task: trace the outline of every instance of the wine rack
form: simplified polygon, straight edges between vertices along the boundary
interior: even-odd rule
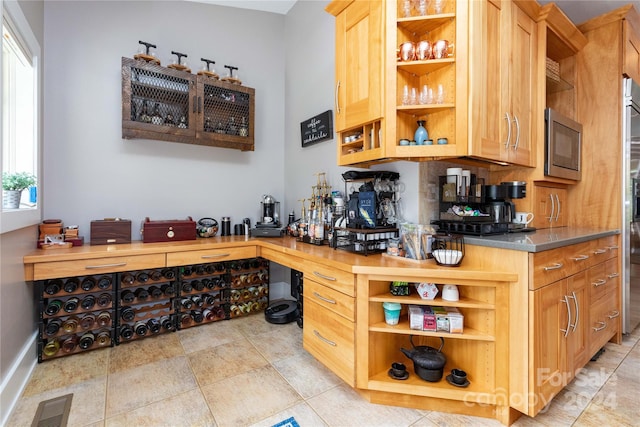
[[[36,295],[39,317],[38,361],[59,357],[113,345],[114,341],[114,330],[113,311],[115,296],[115,275],[111,274],[69,277],[68,278],[44,280],[36,282]]]
[[[178,313],[178,327],[182,329],[222,320],[228,319],[229,301],[229,278],[226,265],[222,262],[202,264],[180,267],[179,297],[176,305]]]
[[[229,275],[231,284],[229,314],[230,318],[238,317],[264,311],[268,306],[269,276],[269,261],[259,258],[253,259],[227,262],[229,269]]]

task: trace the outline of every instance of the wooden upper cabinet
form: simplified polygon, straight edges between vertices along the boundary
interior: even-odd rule
[[[536,98],[537,82],[535,69],[537,65],[537,27],[535,22],[515,4],[510,1],[491,0],[470,2],[470,57],[469,72],[471,108],[470,115],[469,130],[471,141],[469,149],[472,156],[503,162],[526,166],[535,166],[535,158],[532,154],[536,134],[533,114],[539,113],[536,108],[537,102]]]
[[[623,23],[624,38],[626,46],[623,52],[624,57],[623,72],[637,82],[640,82],[640,36],[638,36],[640,28],[636,29],[631,21],[625,20]]]
[[[383,99],[382,95],[383,73],[382,62],[384,57],[383,30],[383,2],[379,0],[370,1],[366,0],[355,0],[342,9],[327,7],[329,13],[336,13],[336,47],[335,62],[336,70],[335,105],[336,131],[340,131],[372,121],[382,116]]]

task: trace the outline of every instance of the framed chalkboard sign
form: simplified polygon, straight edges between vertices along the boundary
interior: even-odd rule
[[[328,110],[305,121],[301,122],[301,137],[302,147],[306,147],[322,141],[328,140],[333,138],[332,115],[332,110]]]

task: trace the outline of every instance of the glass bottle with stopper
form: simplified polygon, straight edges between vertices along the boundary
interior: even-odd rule
[[[237,78],[238,77],[233,75],[233,71],[238,69],[238,67],[233,66],[229,65],[225,65],[223,66],[229,70],[226,76],[221,78],[220,80],[235,84],[242,84],[242,82]]]
[[[155,52],[151,50],[151,48],[155,49],[157,48],[155,44],[150,43],[142,41],[139,41],[139,44],[144,45],[139,50],[137,54],[134,55],[134,59],[138,60],[142,60],[160,65],[160,60],[155,57]]]
[[[177,56],[177,62],[175,61],[167,67],[172,68],[177,70],[184,71],[190,73],[192,69],[188,68],[186,60],[183,61],[182,58],[186,58],[188,55],[185,54],[180,52],[175,51],[171,51],[172,54]]]
[[[205,75],[212,78],[217,79],[219,78],[218,74],[214,71],[216,70],[210,65],[215,64],[215,61],[209,59],[201,58],[201,61],[205,62],[204,63],[203,68],[196,74],[201,75]]]

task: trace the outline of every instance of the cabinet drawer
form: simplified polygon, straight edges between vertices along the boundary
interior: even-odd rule
[[[58,278],[91,274],[121,272],[142,269],[165,267],[165,254],[154,254],[152,255],[122,256],[118,257],[110,257],[84,260],[64,261],[38,263],[34,264],[34,280],[39,280],[53,278]]]
[[[593,303],[601,298],[609,291],[615,289],[609,281],[606,272],[605,263],[601,263],[593,267],[589,270],[589,285],[590,289],[589,293],[590,297],[590,301]]]
[[[351,386],[355,386],[355,331],[354,324],[342,317],[331,312],[313,301],[305,298],[304,303],[304,314],[303,345],[305,349],[334,373]]]
[[[167,253],[167,265],[168,267],[215,262],[230,260],[250,258],[256,257],[257,251],[255,246],[248,247],[226,248],[222,248],[193,251]]]
[[[354,310],[355,303],[354,298],[348,296],[331,288],[321,285],[312,280],[305,280],[303,286],[304,286],[303,293],[305,303],[311,300],[328,309],[344,317],[351,322],[355,321]]]
[[[590,351],[592,355],[605,345],[618,330],[620,319],[620,310],[617,298],[617,291],[611,288],[604,296],[596,301],[592,301],[590,308],[590,322],[589,326],[590,336]]]
[[[533,270],[534,279],[530,289],[534,290],[559,280],[586,269],[593,265],[594,257],[591,252],[591,242],[585,242],[577,244],[532,254],[533,262]]]
[[[304,279],[311,279],[323,285],[353,297],[355,297],[355,283],[354,274],[329,267],[324,265],[311,262],[306,262],[302,268],[303,275]]]
[[[612,236],[604,237],[596,240],[592,242],[592,253],[594,254],[595,262],[604,261],[618,256],[619,247],[618,244],[618,235],[614,235]]]

